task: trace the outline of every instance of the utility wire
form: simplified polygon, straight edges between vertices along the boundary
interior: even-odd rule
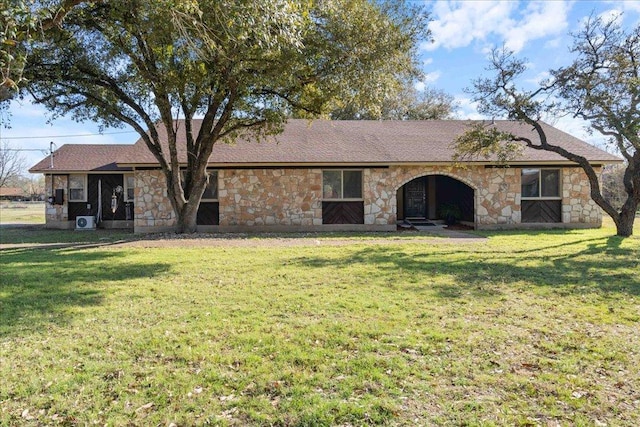
[[[0,139],[7,140],[30,139],[40,139],[61,138],[82,137],[86,137],[108,135],[123,134],[138,133],[135,131],[122,131],[118,132],[110,132],[89,134],[61,135],[39,136],[33,136],[1,137]]]

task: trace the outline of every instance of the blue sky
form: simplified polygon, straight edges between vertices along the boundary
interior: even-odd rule
[[[544,77],[547,70],[569,63],[571,57],[569,51],[571,40],[569,33],[577,30],[591,13],[598,15],[622,14],[620,18],[622,25],[628,28],[634,27],[640,23],[640,1],[634,0],[618,1],[486,1],[446,1],[424,2],[431,11],[433,20],[430,25],[435,42],[421,45],[421,52],[426,79],[417,86],[426,85],[444,90],[455,97],[460,106],[456,117],[473,119],[482,118],[463,89],[471,86],[472,80],[486,74],[487,55],[493,47],[505,46],[528,60],[529,68],[521,84],[532,84]],[[77,123],[69,118],[59,118],[49,124],[46,110],[25,101],[14,101],[10,108],[11,114],[10,129],[0,126],[0,140],[7,140],[15,148],[34,149],[42,151],[23,152],[30,167],[44,157],[52,140],[58,148],[66,143],[134,143],[137,139],[137,134],[129,129],[107,129],[101,136],[97,126],[89,122]],[[558,120],[548,119],[554,125],[574,135],[601,146],[604,138],[586,133],[582,121],[563,118]]]

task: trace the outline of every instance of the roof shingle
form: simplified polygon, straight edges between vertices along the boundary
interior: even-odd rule
[[[286,125],[283,133],[260,142],[241,138],[233,144],[216,143],[209,161],[212,166],[239,165],[277,165],[376,164],[451,163],[454,152],[452,145],[454,140],[474,122],[466,120],[395,121],[362,121],[290,120]],[[141,139],[133,145],[112,145],[106,146],[66,145],[56,152],[54,159],[55,170],[81,171],[114,170],[119,166],[146,166],[157,165],[157,161]],[[622,161],[618,158],[549,125],[542,124],[550,143],[562,146],[570,151],[583,156],[593,163],[608,163]],[[525,148],[521,156],[513,163],[569,163],[566,159],[552,152]],[[496,121],[495,125],[500,129],[514,134],[535,136],[533,129],[513,121]],[[185,136],[183,132],[178,134],[179,160],[186,164]],[[48,157],[30,170],[37,172],[45,172],[49,170]],[[194,133],[198,131],[201,124],[201,120],[193,120]],[[166,141],[166,134],[162,126],[157,127],[160,136]],[[481,163],[487,163],[486,159],[477,159]]]

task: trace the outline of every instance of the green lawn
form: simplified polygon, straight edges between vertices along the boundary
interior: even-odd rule
[[[0,202],[0,224],[45,224],[45,204],[41,203],[7,202]]]
[[[599,230],[483,233],[489,240],[455,245],[441,239],[428,243],[393,235],[364,235],[347,242],[324,238],[309,246],[287,245],[288,239],[255,238],[252,246],[146,248],[111,245],[89,248],[21,248],[0,250],[0,425],[231,425],[579,425],[640,426],[640,238],[613,238],[614,229]],[[76,242],[79,235],[96,242],[111,243],[106,235],[65,232],[58,237]],[[22,241],[49,241],[51,234],[28,230]]]

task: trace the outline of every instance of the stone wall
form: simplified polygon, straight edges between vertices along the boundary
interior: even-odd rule
[[[220,226],[272,226],[276,225],[293,226],[316,226],[322,224],[322,169],[241,169],[239,170],[220,170],[218,174],[219,180],[219,186]]]
[[[252,169],[218,170],[219,229],[225,229],[282,227],[317,229],[323,229],[322,222],[322,168],[292,169],[279,168],[275,169]],[[445,175],[463,182],[474,190],[475,224],[478,228],[507,228],[521,226],[520,168],[486,168],[482,166],[471,166],[463,168],[451,166],[393,166],[386,168],[363,168],[363,189],[365,226],[389,230],[397,221],[397,192],[404,184],[418,177],[429,175]],[[160,170],[136,171],[135,206],[135,227],[137,231],[154,230],[173,227],[177,220],[167,196],[164,176]],[[601,222],[601,211],[590,198],[588,180],[580,168],[562,168],[562,223],[598,226]]]
[[[408,182],[416,178],[427,175],[446,175],[465,183],[474,190],[475,196],[474,202],[476,215],[476,225],[513,224],[520,223],[520,170],[516,168],[486,168],[482,166],[472,166],[464,168],[449,166],[396,166],[388,168],[370,169],[365,170],[365,189],[364,193],[365,201],[365,224],[394,224],[397,219],[397,206],[396,191]]]
[[[45,175],[45,181],[46,195],[47,199],[55,196],[55,189],[64,189],[64,199],[62,205],[53,205],[46,202],[45,215],[46,226],[53,226],[62,221],[68,221],[68,175]],[[52,178],[53,180],[53,187],[52,184]]]
[[[562,223],[582,223],[600,227],[602,223],[602,211],[590,197],[590,186],[588,178],[581,168],[566,168],[561,170],[563,178],[562,185]],[[596,168],[596,173],[601,174],[603,168]]]
[[[134,229],[151,228],[158,230],[172,228],[176,223],[176,216],[167,195],[166,178],[161,170],[137,170],[135,174],[134,207]]]

